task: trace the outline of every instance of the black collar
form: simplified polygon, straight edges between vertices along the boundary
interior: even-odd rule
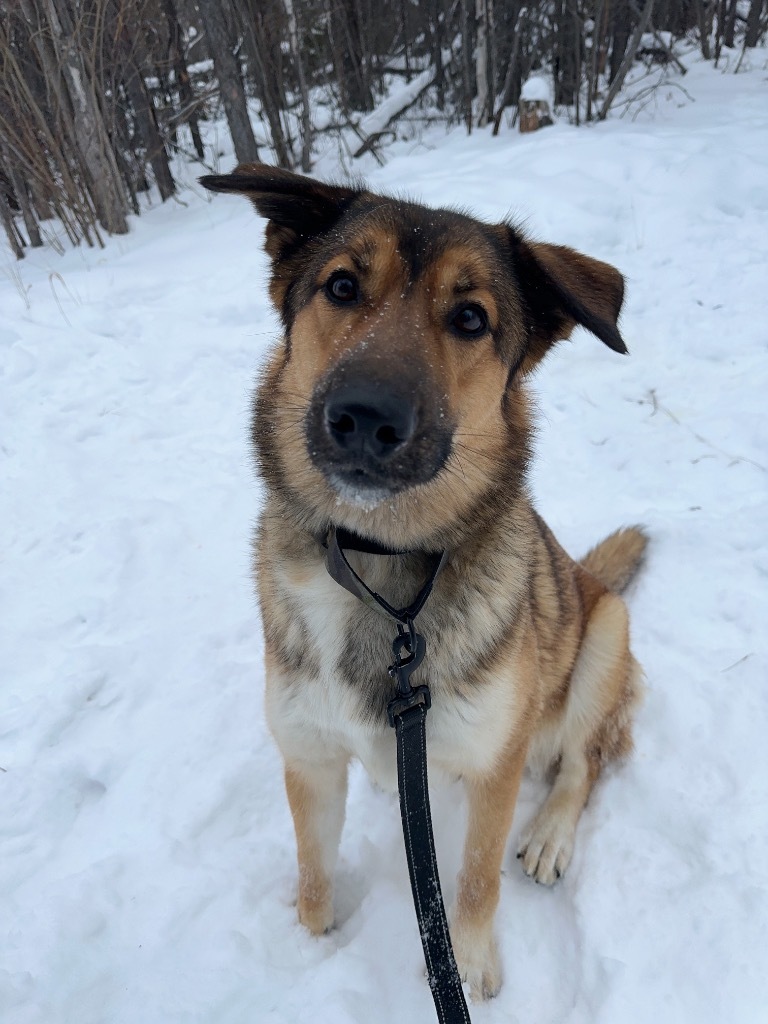
[[[416,553],[407,549],[395,549],[384,545],[375,540],[363,537],[342,527],[331,527],[328,532],[324,546],[328,547],[331,536],[334,532],[340,548],[345,550],[385,556],[386,555],[402,555]]]
[[[410,623],[421,610],[432,591],[437,578],[447,560],[447,551],[417,552],[390,548],[339,527],[331,527],[323,543],[327,550],[326,559],[327,571],[338,584],[373,609],[402,624]],[[406,608],[398,609],[389,604],[383,597],[371,590],[352,568],[343,550],[380,555],[400,555],[421,553],[426,556],[429,567],[428,579],[415,598]]]

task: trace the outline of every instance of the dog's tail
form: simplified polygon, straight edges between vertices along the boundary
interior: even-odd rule
[[[635,526],[619,529],[589,551],[579,564],[613,592],[621,593],[629,584],[641,567],[649,538],[642,527]]]

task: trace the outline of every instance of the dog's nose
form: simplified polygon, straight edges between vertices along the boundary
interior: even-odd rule
[[[347,386],[334,390],[326,399],[324,411],[326,428],[330,437],[339,448],[350,453],[372,455],[378,459],[385,460],[404,446],[413,436],[416,426],[416,413],[412,402],[403,395],[385,392],[370,386]]]

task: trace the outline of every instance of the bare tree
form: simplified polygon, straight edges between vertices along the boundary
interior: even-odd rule
[[[461,12],[462,64],[463,76],[462,75],[464,116],[467,132],[471,134],[473,123],[472,106],[475,87],[472,64],[472,43],[473,37],[469,4],[468,0],[461,0],[460,8]]]
[[[41,247],[43,243],[30,195],[17,163],[13,160],[7,141],[0,140],[0,162],[5,169],[5,178],[12,190],[13,199],[21,212],[31,247]],[[8,192],[6,199],[11,196]]]
[[[207,36],[208,43],[219,83],[221,98],[238,162],[243,163],[259,161],[259,153],[249,115],[241,71],[230,36],[223,6],[218,0],[198,0],[198,8]]]
[[[334,74],[340,90],[342,104],[346,111],[369,111],[374,106],[362,36],[362,22],[359,0],[327,0],[326,9],[328,29],[331,37],[334,65]]]
[[[154,173],[155,180],[162,199],[166,200],[175,193],[175,188],[163,139],[159,131],[152,99],[147,89],[142,69],[145,65],[146,55],[140,41],[132,37],[130,28],[125,24],[121,30],[119,38],[120,51],[123,58],[123,70],[122,77],[125,91],[130,102],[138,134]]]
[[[570,105],[576,101],[580,83],[579,69],[580,59],[581,37],[573,11],[573,0],[557,0],[556,8],[554,69],[555,89],[554,100],[556,105]]]
[[[190,76],[185,57],[183,43],[183,35],[174,0],[163,0],[163,7],[169,30],[169,60],[174,70],[175,80],[179,95],[180,120],[187,120],[195,152],[199,158],[203,159],[205,154],[199,127],[198,114],[198,107],[191,84]]]
[[[477,113],[476,122],[479,128],[487,123],[490,98],[488,74],[488,21],[487,0],[475,0],[475,27],[476,31],[475,62],[477,89],[476,111]]]
[[[293,0],[284,0],[288,21],[288,28],[290,45],[301,98],[301,117],[302,149],[301,165],[303,171],[308,172],[311,168],[311,152],[312,130],[310,115],[310,103],[301,49],[298,21]]]
[[[634,60],[639,42],[649,23],[653,8],[654,0],[645,0],[645,5],[640,19],[637,23],[628,44],[624,58],[611,84],[598,116],[598,120],[604,120]]]
[[[52,0],[43,0],[43,9],[57,63],[62,72],[73,114],[72,123],[75,140],[89,177],[91,191],[100,223],[111,234],[127,234],[126,203],[122,183],[100,108],[91,66],[85,50],[79,44],[68,8],[64,3],[57,4]]]
[[[10,202],[11,193],[8,187],[3,184],[3,178],[0,176],[0,220],[6,233],[10,247],[17,259],[24,259],[24,240],[20,235],[15,223]]]
[[[761,26],[761,14],[764,6],[765,0],[752,0],[747,17],[745,39],[745,46],[749,48],[756,47],[760,39],[761,31],[765,33],[765,25]]]

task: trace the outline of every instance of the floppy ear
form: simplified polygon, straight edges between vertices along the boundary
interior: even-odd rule
[[[308,240],[329,230],[362,191],[355,188],[331,185],[272,166],[261,164],[243,164],[238,166],[232,174],[203,176],[199,180],[203,186],[211,191],[237,193],[250,198],[260,215],[268,220],[265,248],[273,261],[277,262],[290,256]]]
[[[586,256],[568,247],[529,242],[512,230],[515,269],[527,309],[529,320],[529,346],[522,364],[522,372],[528,372],[536,366],[556,341],[568,338],[575,326],[582,325],[617,353],[626,353],[627,349],[619,332],[617,323],[624,296],[624,280],[620,272],[610,265]]]

